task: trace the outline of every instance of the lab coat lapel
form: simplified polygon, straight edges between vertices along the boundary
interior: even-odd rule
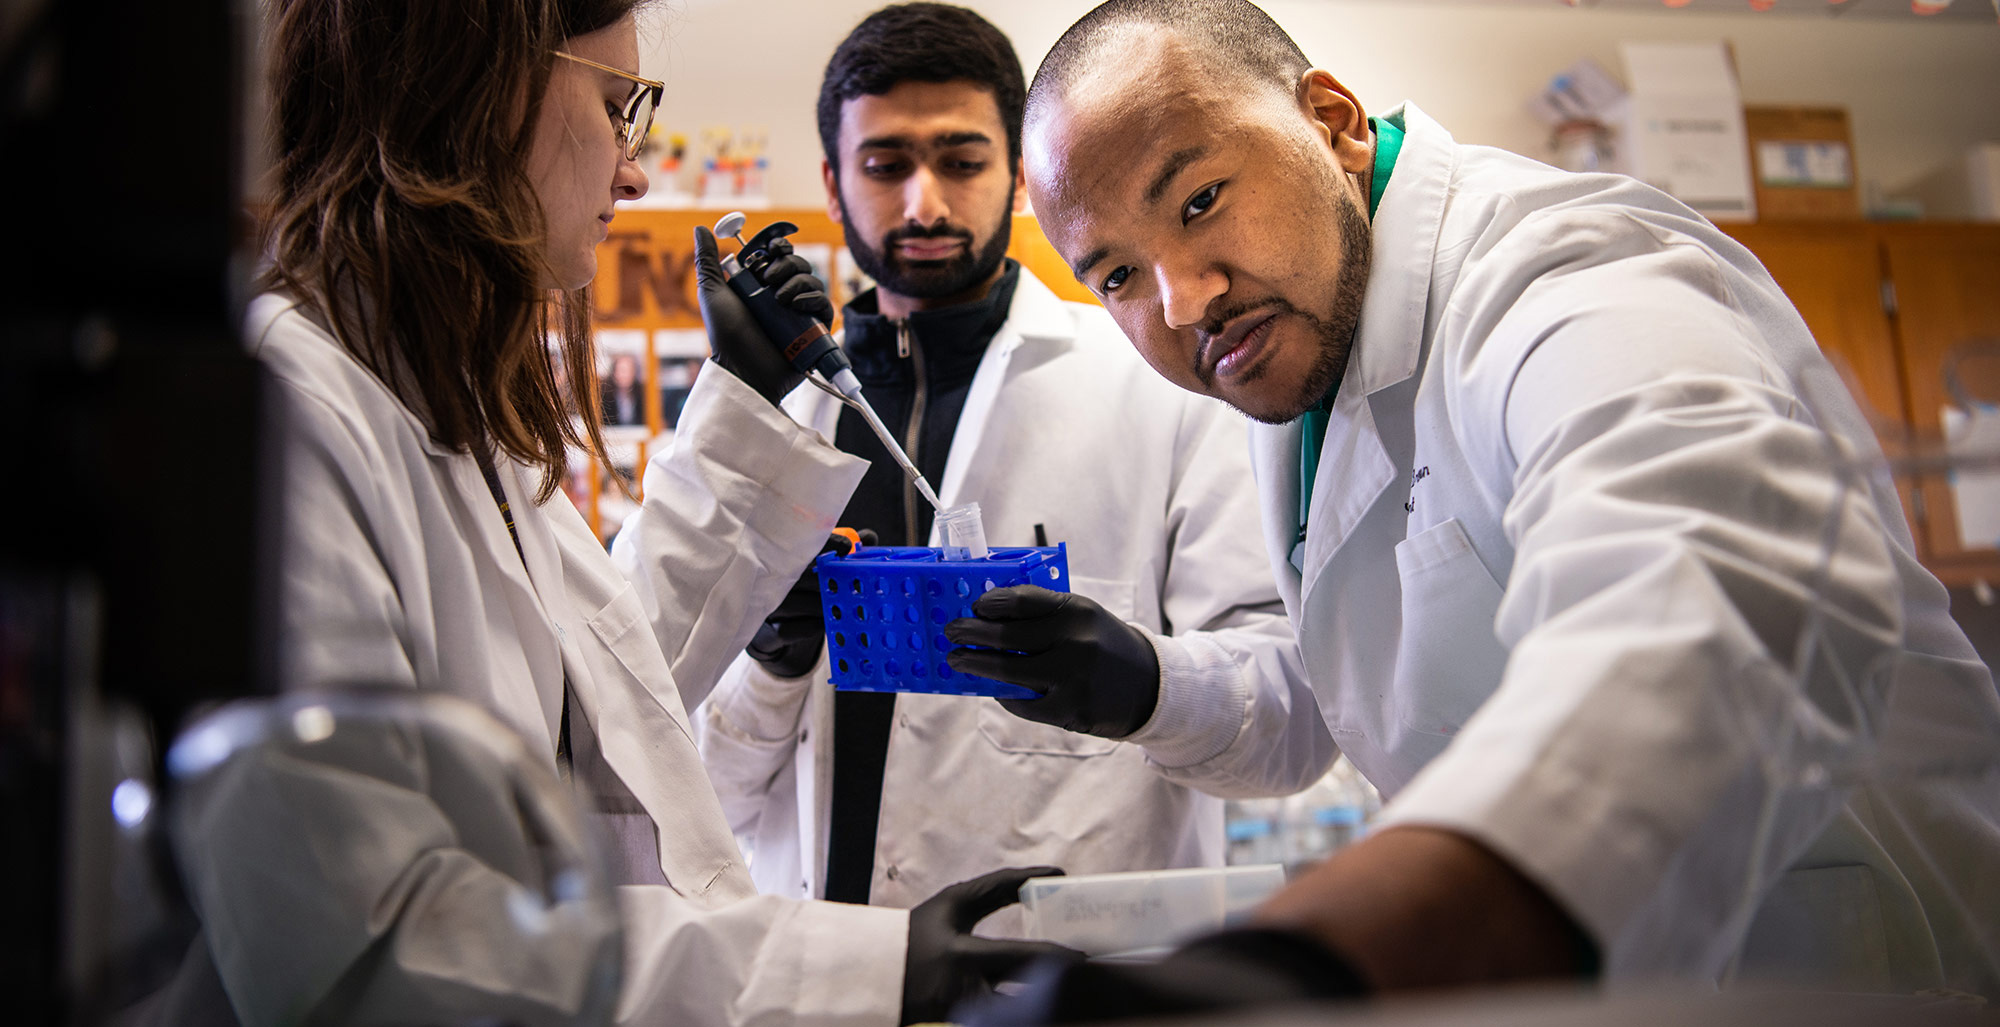
[[[982,470],[987,463],[978,458],[999,398],[1009,378],[1020,370],[1015,358],[1025,347],[1066,346],[1075,343],[1075,323],[1060,299],[1026,269],[1021,270],[1006,322],[988,345],[969,389],[940,482],[939,497],[946,507],[962,504],[966,497],[978,497],[984,486]],[[937,529],[934,524],[930,545],[940,544]]]
[[[1324,570],[1380,496],[1396,477],[1395,468],[1384,448],[1367,397],[1356,394],[1337,399],[1328,422],[1325,444],[1314,483],[1301,580],[1301,597],[1310,598]],[[1292,461],[1297,467],[1296,433]]]
[[[828,826],[818,817],[819,795],[831,793],[832,761],[818,759],[816,745],[832,739],[832,711],[831,694],[830,684],[823,691],[816,686],[804,702],[802,739],[797,745],[793,763],[795,807],[800,839],[812,839],[813,849],[800,854],[801,894],[808,897],[820,894],[819,878],[827,860]],[[805,384],[788,395],[781,407],[797,423],[818,432],[832,445],[844,405],[823,390]],[[827,682],[830,671],[826,654],[823,650],[811,675],[815,681]]]
[[[817,756],[821,746],[831,746],[834,737],[833,708],[834,690],[829,680],[830,673],[826,655],[822,652],[819,665],[812,674],[816,683],[806,700],[803,723],[809,729],[800,744],[794,761],[796,804],[799,828],[798,837],[810,846],[803,854],[801,873],[802,894],[808,897],[822,894],[821,874],[827,863],[830,840],[830,823],[819,815],[822,795],[831,796],[833,760]]]
[[[1252,423],[1249,429],[1252,472],[1263,500],[1261,514],[1267,549],[1283,600],[1295,623],[1300,612],[1301,576],[1289,559],[1297,538],[1297,513],[1299,505],[1301,422],[1296,420],[1278,425]]]
[[[1407,418],[1410,408],[1378,399],[1377,395],[1415,375],[1422,359],[1432,272],[1456,159],[1453,141],[1446,131],[1411,104],[1389,111],[1390,118],[1400,114],[1407,129],[1403,147],[1372,223],[1372,265],[1356,340],[1332,411],[1313,492],[1302,579],[1303,595],[1311,596],[1320,575],[1399,472],[1383,444],[1377,417]],[[1296,433],[1291,458],[1297,460]]]
[[[496,472],[521,536],[522,549],[517,551],[498,507],[474,459],[453,453],[449,459],[453,482],[476,530],[471,544],[479,548],[488,565],[498,568],[506,586],[501,596],[487,595],[484,602],[504,604],[510,624],[491,623],[497,612],[489,609],[489,632],[496,637],[514,637],[529,669],[527,681],[534,694],[516,699],[536,705],[543,717],[539,726],[552,754],[560,729],[562,656],[557,627],[535,586],[537,581],[559,583],[563,580],[559,559],[546,532],[528,525],[541,516],[519,478],[519,465],[502,460]]]
[[[579,683],[571,678],[579,705],[592,720],[605,760],[648,813],[655,826],[661,866],[670,886],[687,897],[721,900],[743,897],[754,890],[694,742],[677,694],[670,681],[657,688],[634,688],[622,681]],[[635,602],[631,608],[636,619],[628,630],[653,641]]]
[[[555,542],[578,611],[597,610],[587,621],[569,624],[563,634],[563,657],[576,703],[596,738],[604,760],[655,824],[660,864],[669,884],[682,895],[706,901],[726,901],[755,891],[705,769],[669,669],[632,585],[593,553],[578,552],[564,559],[560,547],[581,550],[598,545],[578,516]],[[574,511],[542,511],[543,516],[573,517]]]
[[[525,568],[527,576],[526,584],[535,598],[539,618],[538,627],[551,627],[549,632],[536,631],[536,644],[539,648],[546,641],[551,654],[556,652],[555,639],[565,630],[548,614],[548,606],[537,583],[548,583],[559,590],[563,577],[561,557],[545,511],[536,501],[531,486],[521,478],[523,467],[508,462],[498,474],[519,534],[521,548],[515,552],[513,538],[507,535],[503,524],[499,534],[516,566]]]
[[[1369,396],[1412,377],[1422,357],[1432,273],[1457,156],[1450,134],[1413,105],[1406,104],[1389,112],[1388,118],[1400,114],[1407,128],[1403,146],[1372,222],[1372,270],[1365,293],[1360,329],[1342,392],[1356,385]]]

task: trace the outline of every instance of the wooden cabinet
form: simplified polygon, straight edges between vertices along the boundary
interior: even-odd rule
[[[1906,400],[1915,441],[1935,447],[1943,437],[1940,412],[1954,400],[1947,388],[1954,378],[1964,398],[1992,401],[2000,395],[1994,359],[1978,353],[1979,342],[2000,343],[2000,226],[1938,225],[1903,227],[1884,236],[1886,267],[1894,289],[1894,319],[1906,375]],[[1960,541],[1957,501],[1945,476],[1930,473],[1919,478],[1924,500],[1923,538],[1932,568],[1953,584],[1981,578],[2000,583],[2000,551],[1990,548],[1967,549]]]
[[[1933,452],[1943,438],[1941,412],[1951,401],[1946,382],[1947,367],[1968,342],[2000,339],[2000,226],[1947,224],[1802,223],[1723,226],[1754,252],[1790,297],[1816,338],[1846,375],[1891,450]],[[2000,549],[1967,548],[1960,543],[1956,497],[1944,473],[1899,475],[1907,512],[1924,562],[1948,584],[2000,583]],[[2000,360],[1961,360],[1956,371],[1976,396],[2000,397]]]
[[[1885,290],[1887,278],[1881,246],[1876,239],[1843,226],[1787,225],[1779,226],[1730,226],[1727,230],[1756,254],[1798,309],[1812,333],[1864,403],[1869,417],[1879,423],[1903,425],[1907,420],[1901,362],[1897,353]]]

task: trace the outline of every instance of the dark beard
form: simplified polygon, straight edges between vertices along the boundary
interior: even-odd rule
[[[904,225],[885,234],[878,249],[857,233],[843,194],[840,198],[845,242],[856,264],[882,289],[902,297],[921,300],[945,299],[964,293],[990,278],[1005,258],[1011,235],[1011,216],[1005,216],[985,246],[975,249],[973,233],[947,221],[929,226]],[[961,254],[945,260],[907,262],[893,255],[898,241],[921,238],[959,238],[967,243]]]
[[[1250,309],[1267,308],[1305,320],[1318,340],[1318,348],[1291,404],[1284,410],[1267,415],[1239,409],[1246,417],[1268,424],[1287,424],[1320,402],[1345,374],[1361,315],[1372,258],[1372,226],[1355,199],[1343,192],[1337,194],[1336,206],[1342,237],[1342,268],[1335,286],[1331,313],[1322,319],[1280,297],[1232,310],[1210,319],[1209,334],[1218,334],[1229,320]],[[1255,368],[1241,380],[1246,384],[1260,378],[1269,369]],[[1197,375],[1205,386],[1213,386],[1213,373],[1197,369]]]

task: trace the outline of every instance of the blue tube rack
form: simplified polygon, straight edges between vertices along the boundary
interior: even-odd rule
[[[836,553],[819,556],[815,566],[820,581],[832,681],[837,688],[854,691],[909,692],[1032,699],[1038,694],[1024,687],[951,670],[944,657],[953,648],[942,632],[951,620],[972,616],[971,603],[990,589],[1030,583],[1057,591],[1069,592],[1066,544],[1054,547],[994,548],[984,560],[946,560],[942,549],[921,547],[865,547],[845,556]]]

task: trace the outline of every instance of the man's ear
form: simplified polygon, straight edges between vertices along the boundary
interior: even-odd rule
[[[1027,193],[1025,173],[1025,162],[1021,160],[1016,160],[1015,177],[1012,202],[1012,213],[1016,215],[1026,214],[1028,210],[1029,198]]]
[[[829,161],[822,160],[822,176],[827,195],[827,212],[831,220],[836,224],[843,223],[838,181],[834,168]]]
[[[1315,68],[1301,76],[1296,91],[1299,104],[1315,124],[1322,139],[1331,149],[1342,168],[1352,174],[1367,174],[1373,167],[1373,133],[1364,110],[1354,95],[1327,71]]]

